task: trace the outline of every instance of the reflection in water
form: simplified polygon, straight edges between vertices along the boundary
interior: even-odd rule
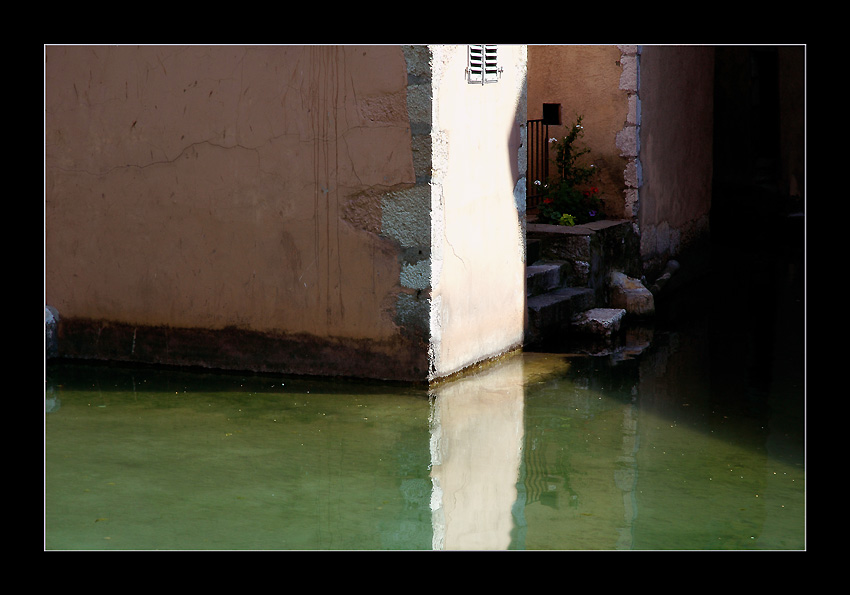
[[[509,546],[513,527],[512,508],[517,499],[517,481],[522,451],[524,390],[522,357],[514,357],[435,389],[431,426],[433,541],[434,549],[488,550],[505,549]]]
[[[583,360],[543,354],[527,354],[528,361],[544,372],[528,384],[526,394],[526,431],[521,478],[522,507],[517,506],[517,527],[511,547],[517,549],[628,549],[632,547],[633,524],[638,512],[636,492],[638,440],[634,385],[631,374],[606,376],[583,368]],[[559,362],[562,370],[557,373],[551,366]]]

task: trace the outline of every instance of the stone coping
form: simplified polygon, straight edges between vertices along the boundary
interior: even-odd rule
[[[566,226],[549,224],[533,223],[528,223],[526,228],[528,234],[535,233],[547,233],[567,235],[591,235],[599,231],[626,223],[631,222],[627,219],[620,219],[618,220],[601,220],[573,226]]]

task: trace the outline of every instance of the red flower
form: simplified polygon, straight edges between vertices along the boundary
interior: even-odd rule
[[[554,202],[552,198],[547,197],[543,199],[543,203],[546,204],[551,204]]]

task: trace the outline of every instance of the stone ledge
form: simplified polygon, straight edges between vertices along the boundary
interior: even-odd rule
[[[601,220],[579,225],[570,226],[535,223],[527,223],[527,235],[532,236],[539,233],[542,234],[581,235],[590,235],[617,226],[631,223],[626,219],[620,219],[616,220]]]

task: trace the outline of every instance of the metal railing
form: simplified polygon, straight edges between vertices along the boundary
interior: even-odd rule
[[[528,162],[527,166],[526,207],[530,208],[538,205],[544,196],[542,191],[543,185],[548,178],[549,172],[548,132],[549,126],[544,119],[527,120]]]

